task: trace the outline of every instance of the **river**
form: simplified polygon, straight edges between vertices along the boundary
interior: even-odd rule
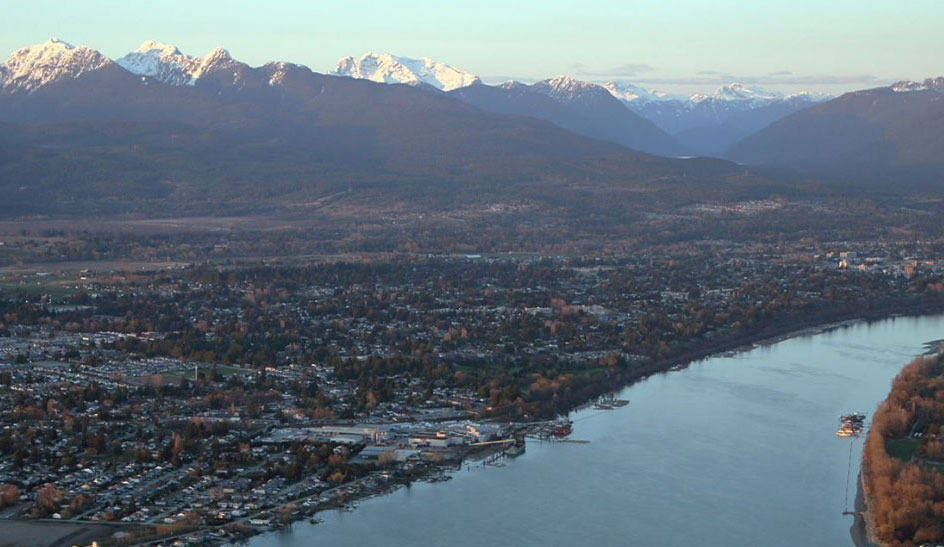
[[[528,546],[571,545],[702,546],[852,546],[849,530],[853,520],[841,512],[853,503],[862,440],[835,437],[839,414],[854,411],[871,413],[888,392],[891,380],[911,357],[924,351],[924,343],[944,337],[944,315],[915,318],[896,318],[869,324],[861,323],[810,336],[802,336],[733,355],[717,356],[693,363],[684,370],[656,375],[623,389],[619,397],[632,400],[629,406],[609,411],[583,410],[570,415],[575,422],[572,438],[591,441],[587,444],[528,442],[526,454],[499,467],[475,467],[456,472],[450,482],[431,484],[423,483],[363,502],[354,512],[324,511],[322,524],[295,523],[292,527],[251,538],[250,547],[331,546],[501,545]],[[847,476],[851,476],[847,502]]]

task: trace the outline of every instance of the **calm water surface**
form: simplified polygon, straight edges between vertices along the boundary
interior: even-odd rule
[[[353,513],[323,512],[324,524],[296,523],[290,528],[252,538],[250,547],[331,546],[497,545],[522,546],[577,545],[704,546],[849,546],[851,518],[840,515],[846,504],[846,486],[850,447],[853,442],[851,505],[862,440],[839,439],[834,435],[840,413],[855,411],[871,413],[887,393],[892,378],[913,355],[923,352],[923,343],[944,338],[944,316],[919,318],[900,318],[842,328],[818,335],[796,338],[733,356],[705,359],[682,371],[654,376],[623,390],[620,397],[632,400],[630,406],[603,412],[590,409],[574,413],[574,439],[590,440],[590,444],[528,442],[526,454],[500,467],[462,469],[447,483],[421,484],[361,503]]]

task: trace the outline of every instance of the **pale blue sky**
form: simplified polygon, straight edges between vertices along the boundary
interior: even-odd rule
[[[833,93],[883,84],[900,79],[917,79],[944,74],[944,0],[738,0],[695,1],[691,0],[591,0],[569,1],[539,0],[342,1],[232,0],[227,2],[108,0],[0,0],[0,51],[5,55],[21,46],[54,37],[95,48],[116,58],[149,39],[172,43],[190,55],[201,55],[220,44],[235,57],[255,66],[276,59],[304,64],[319,72],[329,71],[340,57],[372,51],[415,57],[430,56],[493,80],[512,78],[534,80],[564,73],[587,80],[625,79],[642,85],[677,92],[711,91],[722,80],[737,80],[785,91],[812,89]]]

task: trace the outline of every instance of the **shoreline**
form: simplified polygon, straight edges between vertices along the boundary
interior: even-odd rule
[[[812,320],[796,325],[762,329],[753,335],[718,343],[706,348],[691,351],[672,359],[651,363],[647,366],[614,377],[608,385],[600,384],[601,389],[586,400],[556,415],[565,416],[590,404],[595,397],[607,393],[614,393],[658,373],[683,370],[693,363],[715,357],[737,354],[804,336],[812,336],[863,323],[871,323],[899,317],[918,317],[944,314],[940,306],[927,305],[876,313],[841,314],[819,321]],[[346,495],[341,503],[328,502],[302,508],[288,521],[261,528],[240,528],[236,534],[225,538],[216,535],[208,544],[244,546],[255,536],[284,529],[295,524],[316,520],[319,512],[330,510],[352,510],[357,502],[391,493],[404,486],[408,488],[415,482],[448,482],[451,470],[460,469],[466,462],[488,457],[493,451],[483,450],[465,454],[459,458],[458,464],[446,465],[429,464],[405,476],[391,478],[379,487],[366,489],[354,495]],[[857,483],[856,510],[856,521],[849,530],[854,544],[861,547],[878,547],[869,538],[867,516],[867,501],[862,490],[864,480],[861,474]],[[230,525],[203,526],[186,534],[160,538],[152,537],[134,545],[158,544],[181,536],[204,535],[224,530]],[[378,469],[353,482],[342,484],[337,487],[352,486],[364,478],[382,475],[385,471]],[[291,501],[286,504],[301,503],[316,496],[309,496]],[[63,521],[78,525],[89,524],[83,521]],[[499,418],[486,419],[486,421],[504,421]]]
[[[801,325],[771,326],[733,340],[722,341],[699,349],[694,349],[672,358],[652,362],[638,369],[621,372],[612,377],[608,383],[597,384],[586,399],[559,411],[552,415],[541,417],[545,419],[554,419],[580,409],[592,403],[593,399],[602,395],[615,393],[637,382],[659,373],[665,373],[683,370],[693,363],[717,356],[733,355],[764,346],[772,345],[797,337],[817,335],[864,322],[871,323],[896,318],[917,317],[944,314],[944,303],[926,303],[918,305],[891,307],[886,311],[864,311],[844,313],[807,320],[796,321]]]
[[[624,381],[615,382],[607,390],[600,393],[614,393],[630,386],[635,383],[660,373],[683,370],[693,363],[714,357],[741,353],[765,346],[772,345],[795,338],[806,336],[812,336],[863,323],[871,323],[899,317],[917,317],[943,314],[944,310],[934,306],[928,306],[929,309],[896,311],[892,312],[855,314],[855,316],[838,318],[822,322],[814,322],[798,328],[770,329],[774,332],[764,333],[751,341],[722,343],[711,349],[693,352],[681,357],[658,363],[658,368]],[[856,521],[850,529],[854,544],[860,547],[880,547],[876,544],[871,542],[865,517],[860,517],[859,504],[865,509],[866,503],[861,494],[862,480],[861,475],[857,485],[856,510]],[[400,484],[407,487],[413,483],[441,473],[448,476],[449,468],[431,466],[420,476],[411,479]],[[592,398],[557,414],[564,416],[581,409],[592,403]],[[396,489],[394,488],[350,500],[359,501],[384,495]],[[243,538],[236,545],[248,545],[248,540],[255,536],[268,531],[262,531]],[[317,514],[318,510],[314,515],[285,524],[287,527]],[[858,538],[856,532],[857,523],[863,527]],[[463,458],[460,462],[459,467],[468,459]]]
[[[881,547],[875,540],[874,526],[871,520],[868,508],[868,496],[865,484],[864,464],[858,476],[856,494],[854,505],[854,522],[850,529],[850,534],[853,542],[856,547]]]

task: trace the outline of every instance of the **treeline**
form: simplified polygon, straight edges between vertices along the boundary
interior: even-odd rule
[[[944,356],[918,357],[906,366],[895,379],[887,399],[879,405],[866,441],[863,459],[870,514],[876,538],[882,545],[899,546],[944,543]]]

